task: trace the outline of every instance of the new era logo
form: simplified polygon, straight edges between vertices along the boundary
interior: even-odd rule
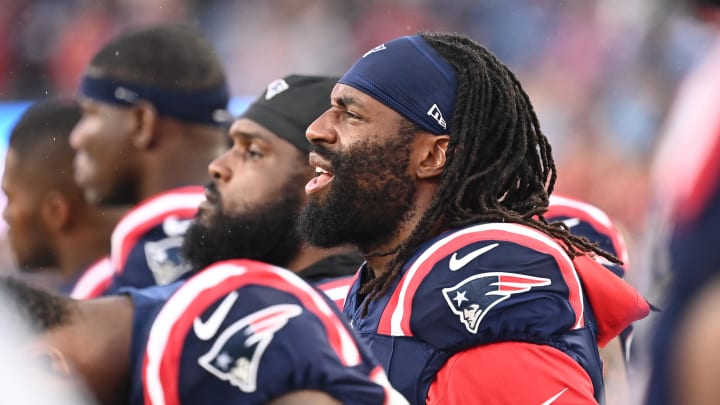
[[[268,100],[288,89],[289,87],[288,83],[282,79],[278,79],[268,84],[265,96],[265,99]]]
[[[428,115],[435,119],[438,123],[443,129],[447,129],[447,125],[445,120],[439,108],[436,104],[433,104],[431,108],[427,111],[427,115]]]

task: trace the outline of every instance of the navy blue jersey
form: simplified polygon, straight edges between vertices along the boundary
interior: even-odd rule
[[[205,200],[204,188],[200,186],[189,186],[168,191],[150,198],[136,206],[119,221],[111,236],[111,260],[116,272],[108,293],[114,293],[124,287],[135,287],[140,288],[171,283],[190,270],[190,266],[181,258],[181,248],[184,234],[196,214],[199,204]]]
[[[291,272],[262,263],[246,260],[233,260],[214,264],[186,281],[179,281],[170,285],[129,291],[135,307],[131,355],[132,359],[131,404],[199,404],[224,403],[261,404],[296,390],[321,390],[346,404],[361,404],[406,403],[389,386],[383,370],[357,341],[329,299]]]
[[[633,320],[648,313],[644,300],[637,308],[639,296],[629,285],[587,255],[571,260],[559,244],[547,235],[523,225],[487,223],[447,232],[423,244],[403,268],[401,274],[385,296],[369,303],[367,316],[362,318],[362,303],[357,295],[366,269],[362,269],[357,281],[352,286],[345,305],[345,313],[357,333],[368,342],[372,351],[387,371],[390,381],[411,403],[422,404],[431,398],[457,396],[466,403],[543,403],[562,390],[562,400],[556,403],[590,403],[603,398],[602,366],[597,346],[605,344]],[[483,349],[494,350],[495,344],[503,342],[524,343],[525,347],[503,349],[510,375],[499,376],[499,368],[489,364],[479,367],[477,361],[459,362],[457,356],[478,349],[475,359],[486,359]],[[439,373],[446,363],[465,379],[461,386],[453,385],[457,378],[443,379]],[[524,355],[519,359],[513,356],[528,347],[547,348],[547,352]],[[535,382],[519,391],[512,383],[522,378]],[[607,302],[599,312],[589,310],[589,306],[598,302]],[[512,402],[503,402],[504,395],[510,395]]]

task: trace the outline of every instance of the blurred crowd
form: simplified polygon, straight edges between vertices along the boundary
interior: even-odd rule
[[[463,0],[448,2],[424,0],[357,0],[351,1],[319,0],[4,0],[0,13],[0,100],[32,99],[54,95],[73,95],[82,71],[94,51],[111,36],[124,29],[162,21],[186,21],[199,26],[217,48],[228,70],[232,95],[252,95],[269,80],[289,72],[339,74],[348,68],[356,56],[386,39],[423,30],[444,30],[464,33],[485,44],[518,74],[537,108],[545,132],[550,137],[560,169],[559,190],[597,204],[608,211],[625,229],[631,247],[644,226],[648,195],[647,169],[664,117],[681,76],[711,44],[713,36],[670,1],[614,0]]]

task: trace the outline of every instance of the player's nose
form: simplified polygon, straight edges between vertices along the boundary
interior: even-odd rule
[[[309,126],[306,131],[306,137],[310,143],[318,143],[322,142],[329,143],[334,143],[336,140],[336,133],[332,123],[331,114],[332,116],[332,108],[322,114],[314,121]]]
[[[230,149],[219,156],[211,162],[208,166],[208,172],[211,178],[217,181],[228,181],[232,176],[232,171],[228,163]]]

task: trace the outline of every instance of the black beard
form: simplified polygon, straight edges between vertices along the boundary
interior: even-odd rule
[[[321,247],[331,247],[347,244],[356,245],[365,253],[390,241],[396,234],[402,222],[413,214],[417,187],[414,179],[407,173],[410,157],[411,143],[407,136],[398,136],[382,146],[365,140],[349,152],[332,152],[322,145],[313,145],[313,150],[331,163],[334,177],[325,196],[319,197],[310,196],[298,219],[298,228],[301,234],[309,243]]]
[[[289,180],[279,192],[281,199],[262,204],[256,208],[240,214],[225,214],[220,198],[216,199],[216,209],[207,223],[197,218],[187,231],[184,237],[182,249],[184,258],[191,264],[193,271],[198,271],[218,261],[243,258],[261,261],[278,266],[285,267],[298,253],[302,243],[296,229],[296,216],[303,203],[303,194],[298,188],[304,185],[304,177],[297,176]],[[212,192],[217,193],[215,183],[206,186]]]

